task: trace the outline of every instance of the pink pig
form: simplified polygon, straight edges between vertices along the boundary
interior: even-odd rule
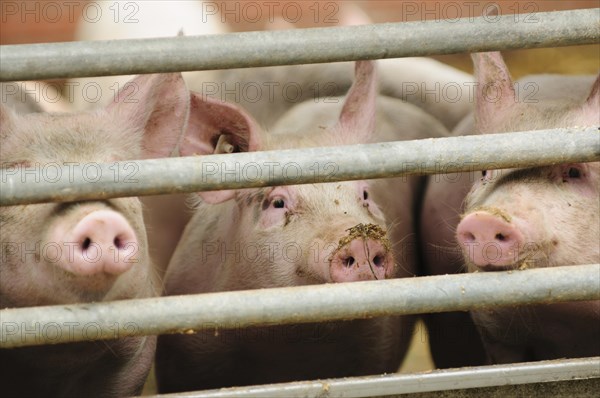
[[[416,268],[413,213],[421,182],[419,177],[300,185],[200,193],[204,200],[186,229],[165,274],[165,293],[171,295],[355,281],[414,276]],[[220,330],[217,325],[209,325],[192,335],[165,335],[159,337],[156,366],[159,391],[169,392],[308,379],[376,374],[396,371],[405,355],[414,321],[413,317],[383,317],[374,319],[294,325],[259,327],[237,330]],[[377,96],[374,63],[370,61],[356,62],[355,81],[345,99],[336,98],[334,103],[308,101],[295,107],[281,118],[270,135],[262,134],[246,113],[232,107],[227,112],[210,109],[216,130],[227,131],[230,139],[244,138],[250,150],[263,150],[353,144],[448,134],[442,124],[416,107],[399,100]],[[182,140],[181,151],[192,151],[196,145],[206,145],[207,139]],[[194,102],[198,108],[204,106],[198,97]],[[399,130],[408,132],[399,138]]]
[[[449,253],[436,263],[431,255],[426,265],[431,273],[456,272],[465,263],[469,271],[496,271],[578,264],[598,263],[600,259],[600,235],[599,200],[600,163],[594,162],[508,170],[489,170],[472,174],[464,173],[453,183],[441,181],[429,185],[422,218],[423,237],[430,245],[449,246],[455,236],[462,250]],[[594,83],[592,77],[541,76],[527,77],[514,84],[500,53],[474,54],[475,73],[479,83],[476,97],[475,130],[480,133],[494,133],[552,128],[600,125],[599,77]],[[489,362],[497,363],[600,355],[600,345],[597,338],[600,333],[600,301],[590,301],[472,311],[471,315],[481,334]],[[479,340],[474,339],[453,346],[462,351],[479,347]],[[438,356],[448,363],[451,352],[444,348],[445,342],[438,340]],[[458,126],[457,133],[473,131],[473,118]],[[437,317],[436,326],[442,327],[441,317]],[[463,214],[459,217],[463,200]]]
[[[155,272],[149,257],[141,203],[136,197],[115,199],[0,207],[1,274],[0,283],[0,308],[22,307],[95,302],[155,296],[158,290]],[[121,92],[109,106],[95,112],[68,114],[33,113],[20,116],[7,106],[0,105],[0,157],[3,167],[41,168],[47,164],[111,162],[135,159],[165,157],[174,149],[187,125],[190,97],[180,74],[140,76]],[[122,396],[139,394],[152,364],[155,350],[156,336],[122,338],[108,341],[60,344],[0,350],[0,382],[4,396]],[[64,333],[91,325],[59,325]],[[137,325],[114,325],[115,328],[135,328]],[[42,334],[45,325],[38,325]]]

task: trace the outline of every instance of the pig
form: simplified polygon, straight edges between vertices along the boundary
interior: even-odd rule
[[[171,295],[318,284],[415,276],[416,270],[413,211],[418,204],[414,194],[420,190],[420,178],[411,177],[369,182],[359,181],[285,186],[200,193],[202,201],[180,240],[165,277],[165,295]],[[363,375],[397,371],[408,345],[415,318],[407,316],[296,325],[255,327],[242,330],[223,330],[212,324],[190,335],[164,335],[159,337],[156,362],[156,374],[159,392],[169,392],[308,379]],[[344,100],[317,103],[309,101],[294,108],[279,121],[269,135],[262,133],[250,116],[241,110],[214,117],[215,130],[227,131],[229,136],[244,134],[251,150],[264,150],[348,144],[400,139],[399,130],[406,131],[405,139],[428,134],[442,136],[448,133],[442,124],[416,107],[396,99],[377,96],[373,61],[358,61],[355,82]],[[218,118],[233,118],[238,123],[224,125]],[[293,247],[297,250],[294,255],[286,253],[282,248]],[[250,248],[260,248],[256,255],[247,254]],[[193,140],[187,140],[191,151]]]
[[[0,308],[11,308],[96,302],[156,296],[160,290],[148,251],[141,204],[138,198],[108,199],[0,207],[0,237],[1,249]],[[165,157],[175,148],[186,127],[190,104],[190,96],[180,74],[140,76],[120,92],[113,103],[103,109],[87,113],[55,114],[40,113],[18,114],[10,107],[0,103],[0,159],[3,168],[34,168],[41,170],[47,164],[106,162]],[[4,396],[89,396],[116,397],[139,394],[151,367],[155,350],[156,336],[122,338],[98,342],[68,343],[0,350],[0,382]],[[69,329],[88,325],[61,325],[64,335]],[[137,325],[114,325],[120,329]]]
[[[495,272],[528,268],[594,263],[600,262],[599,217],[599,186],[600,162],[591,162],[505,170],[488,170],[462,175],[458,184],[441,183],[429,185],[421,221],[424,237],[429,243],[447,247],[453,236],[460,249],[447,252],[446,261],[427,264],[436,273],[455,272],[462,267],[470,272]],[[523,78],[515,85],[499,52],[473,54],[477,81],[475,116],[464,121],[457,129],[461,133],[474,130],[478,133],[495,133],[565,127],[600,125],[600,77],[543,75]],[[481,335],[481,341],[463,341],[453,349],[467,351],[483,342],[485,363],[506,363],[572,357],[600,356],[600,301],[588,301],[471,311],[472,318]],[[444,361],[449,354],[440,340],[437,353]],[[484,90],[491,85],[497,90],[494,95]],[[492,97],[498,101],[485,100]]]

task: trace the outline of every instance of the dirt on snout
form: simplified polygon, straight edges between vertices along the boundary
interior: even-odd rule
[[[348,235],[340,239],[337,247],[336,252],[343,248],[345,245],[358,238],[362,238],[365,242],[368,239],[372,239],[381,242],[385,248],[388,253],[391,249],[391,245],[389,240],[387,237],[387,231],[383,230],[380,226],[373,224],[362,224],[357,224],[357,225],[346,230],[348,231]]]
[[[359,238],[363,241],[370,269],[376,279],[378,279],[374,270],[373,265],[370,260],[368,244],[367,243],[369,239],[376,241],[381,243],[385,249],[386,254],[390,252],[391,246],[389,239],[387,237],[387,232],[377,225],[373,224],[362,224],[362,223],[345,230],[349,233],[339,240],[338,246],[329,259],[330,264],[332,262],[333,256],[351,242]]]

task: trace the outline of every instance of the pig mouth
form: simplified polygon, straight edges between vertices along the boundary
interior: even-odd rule
[[[518,253],[518,261],[510,264],[502,265],[489,263],[484,265],[476,265],[470,261],[467,260],[467,267],[470,272],[490,272],[513,271],[523,270],[537,268],[551,267],[550,255],[543,249],[550,244],[538,244],[535,250],[529,250]]]
[[[104,295],[109,292],[111,288],[119,277],[116,275],[105,274],[97,275],[77,275],[67,271],[63,271],[65,279],[74,287],[79,294],[82,294],[79,289],[84,291],[83,295],[87,297],[88,301],[96,301],[101,300]]]
[[[518,269],[522,268],[516,264],[499,266],[494,264],[479,265],[475,265],[469,262],[468,267],[469,272],[492,272],[513,271]]]

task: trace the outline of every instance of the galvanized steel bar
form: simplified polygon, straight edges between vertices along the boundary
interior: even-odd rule
[[[436,174],[489,169],[536,166],[568,162],[600,161],[600,135],[597,127],[532,131],[526,132],[443,138],[334,147],[312,148],[135,161],[127,161],[110,164],[93,163],[60,165],[56,163],[24,166],[10,166],[0,170],[0,206],[10,205],[111,198],[123,196],[134,196],[297,184],[391,177],[418,174]]]
[[[444,396],[450,396],[446,390],[462,389],[456,396],[464,397],[464,389],[536,383],[593,379],[600,379],[600,357],[532,362],[504,365],[497,365],[428,371],[423,373],[403,374],[389,374],[385,375],[275,384],[259,386],[239,387],[183,393],[178,393],[177,397],[196,398],[276,398],[284,396],[288,398],[315,398],[326,397],[330,398],[341,397],[348,398],[371,397],[439,391],[445,391]],[[577,395],[575,391],[571,390],[570,394]],[[172,395],[166,393],[165,397]]]
[[[505,49],[550,47],[597,43],[600,39],[600,9],[536,13],[518,18],[512,15],[418,22],[378,24],[358,26],[236,33],[221,35],[109,41],[11,45],[0,46],[0,81],[44,79],[151,73],[329,62],[485,51]]]
[[[489,307],[567,301],[600,299],[600,264],[499,272],[492,272],[320,285],[227,292],[109,302],[10,309],[0,310],[0,348],[114,338],[126,336],[176,333],[194,333],[199,330],[216,330],[288,323],[301,323],[395,315],[464,310]]]

